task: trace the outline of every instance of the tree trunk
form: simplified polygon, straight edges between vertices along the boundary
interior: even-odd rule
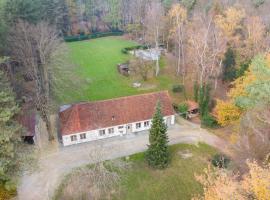
[[[179,75],[180,71],[181,56],[181,49],[180,38],[178,38],[178,52],[177,67],[177,77]]]
[[[159,38],[159,27],[157,27],[156,30],[155,40],[155,44],[156,54],[158,52],[159,44],[159,40],[158,42]],[[159,74],[160,69],[159,62],[159,56],[158,59],[156,61],[156,78]]]
[[[50,117],[47,113],[44,119],[46,126],[46,128],[48,132],[49,141],[53,141],[55,138],[53,133],[52,124],[50,118]]]
[[[156,61],[156,75],[155,73],[156,77],[159,75],[160,68],[159,63],[159,56]],[[156,54],[158,51],[158,43],[156,40],[156,45],[155,50],[156,48]]]
[[[185,85],[185,77],[186,73],[185,60],[184,46],[183,39],[184,36],[183,33],[184,35],[183,30],[181,27],[181,48],[182,62],[182,73],[183,85]]]

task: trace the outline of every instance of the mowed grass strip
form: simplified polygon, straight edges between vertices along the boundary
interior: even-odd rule
[[[157,170],[149,168],[145,162],[144,159],[143,153],[134,155],[130,158],[134,166],[122,175],[121,190],[120,196],[115,197],[115,199],[136,200],[140,199],[141,200],[189,200],[195,195],[203,192],[202,186],[196,181],[194,175],[195,173],[199,174],[203,173],[203,169],[208,167],[210,158],[216,153],[215,149],[205,144],[200,144],[198,147],[193,145],[184,144],[181,144],[170,147],[172,154],[172,161],[169,167],[164,170]],[[187,150],[194,156],[185,159],[181,157],[180,152],[184,151]]]

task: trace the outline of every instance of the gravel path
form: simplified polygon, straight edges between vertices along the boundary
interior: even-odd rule
[[[47,200],[51,199],[55,190],[61,181],[62,178],[74,168],[82,165],[91,163],[90,152],[101,147],[103,156],[102,160],[112,159],[130,155],[136,153],[141,152],[146,150],[148,142],[148,133],[146,132],[121,137],[116,137],[97,141],[63,148],[59,148],[58,150],[40,158],[39,165],[39,169],[31,174],[25,174],[22,178],[21,183],[18,189],[18,199],[23,200]],[[209,133],[205,130],[200,128],[196,125],[186,122],[185,123],[177,124],[168,131],[170,144],[187,143],[195,144],[199,142],[204,142],[221,150],[225,149],[226,145],[225,141],[212,134]]]

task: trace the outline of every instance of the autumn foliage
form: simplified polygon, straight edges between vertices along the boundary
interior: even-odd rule
[[[212,170],[209,166],[209,168],[205,170],[203,175],[195,175],[196,179],[203,185],[204,189],[203,195],[193,198],[193,200],[227,200],[231,199],[242,200],[252,199],[261,200],[270,200],[270,164],[262,167],[255,162],[247,162],[249,169],[247,173],[242,178],[237,174],[230,174],[225,170]]]
[[[218,123],[222,126],[225,126],[234,123],[234,122],[239,120],[241,116],[242,111],[236,106],[231,102],[227,102],[219,100],[217,101],[216,110],[216,115]]]

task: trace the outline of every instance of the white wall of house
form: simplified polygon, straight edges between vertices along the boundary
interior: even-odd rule
[[[88,131],[66,135],[62,136],[62,142],[64,146],[66,146],[87,142],[102,139],[116,136],[120,136],[124,135],[128,133],[127,128],[128,125],[131,125],[131,128],[130,133],[133,133],[148,130],[151,128],[151,119],[143,121],[135,122],[129,124],[125,124],[116,126],[103,128],[90,131]],[[164,119],[168,126],[175,124],[175,116],[173,115],[171,116],[165,116]]]

